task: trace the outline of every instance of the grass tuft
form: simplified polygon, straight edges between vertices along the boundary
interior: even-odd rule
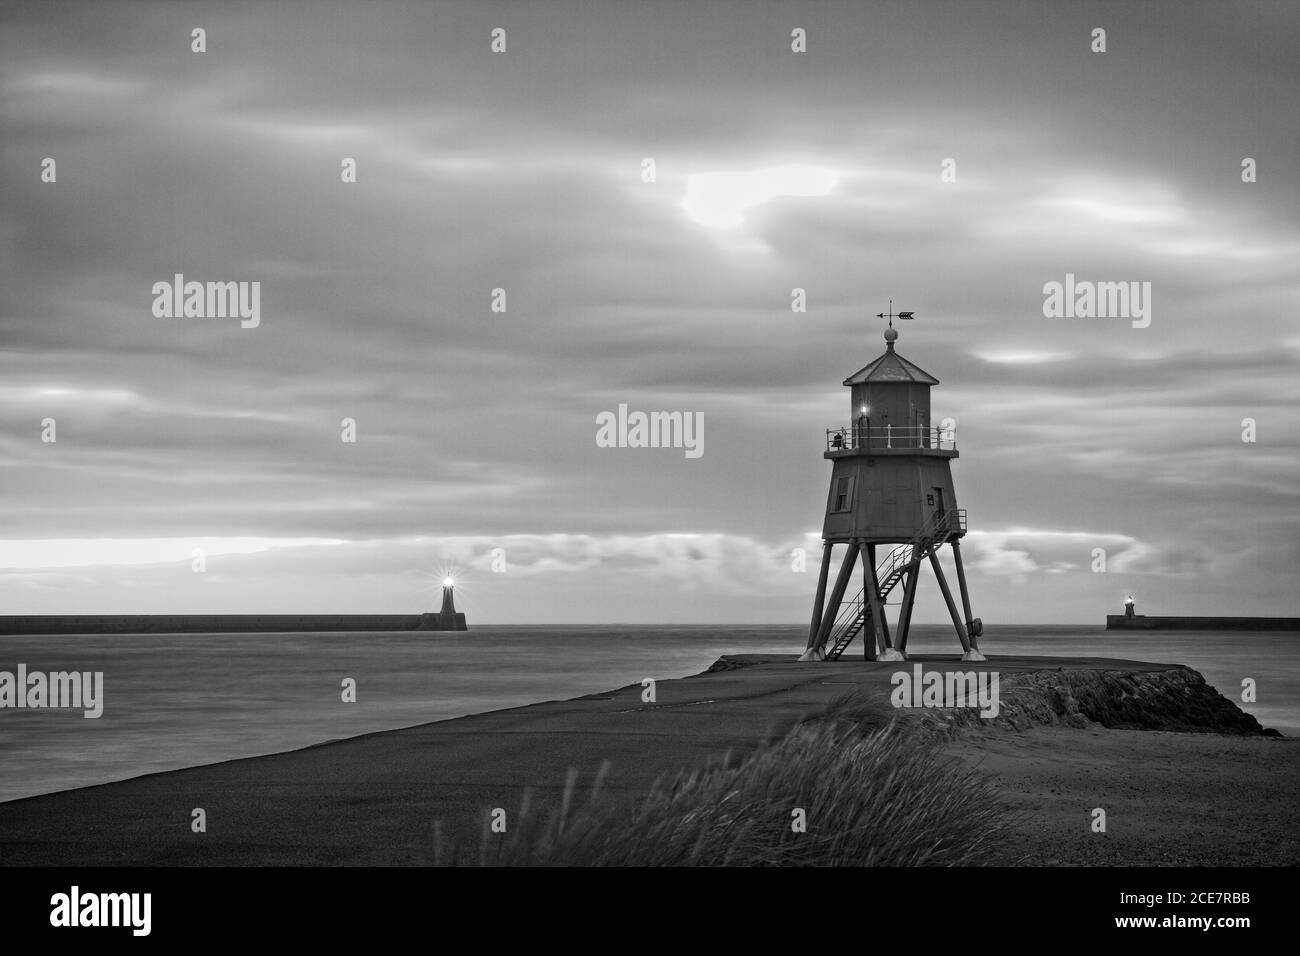
[[[499,866],[554,865],[596,866],[948,866],[1011,862],[1007,856],[1009,813],[988,780],[937,755],[932,738],[895,725],[864,733],[846,701],[829,709],[828,718],[804,724],[737,763],[728,754],[719,765],[659,781],[635,808],[609,797],[600,790],[609,765],[603,766],[585,800],[576,793],[576,774],[570,772],[559,808],[547,817],[523,808],[512,817],[507,834],[485,833],[474,863]],[[434,856],[446,863],[470,863],[465,854],[438,849]],[[795,809],[804,810],[807,832],[794,831]]]

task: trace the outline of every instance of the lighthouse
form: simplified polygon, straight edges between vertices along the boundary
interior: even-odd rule
[[[440,612],[436,614],[430,613],[422,614],[419,626],[419,630],[467,630],[465,614],[455,610],[453,593],[454,589],[454,581],[452,577],[448,576],[442,580],[442,604]]]
[[[884,333],[886,352],[842,382],[851,389],[849,421],[826,430],[825,458],[833,464],[823,530],[823,553],[806,649],[800,661],[838,660],[856,637],[862,634],[865,660],[903,661],[919,580],[927,563],[944,598],[966,661],[985,660],[977,646],[983,623],[972,615],[959,542],[966,532],[966,512],[958,507],[950,465],[959,455],[951,429],[933,423],[929,390],[940,382],[898,353],[893,318],[911,319],[912,313],[892,314]],[[946,545],[952,552],[961,604],[960,611],[939,559],[939,550]],[[839,569],[828,597],[828,579],[837,544],[843,548]],[[859,559],[862,567],[862,587],[852,596],[851,582]],[[886,615],[891,595],[896,598],[897,616],[892,632]]]

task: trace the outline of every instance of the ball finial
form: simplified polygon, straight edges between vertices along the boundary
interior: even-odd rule
[[[888,350],[893,350],[894,344],[898,337],[898,331],[891,327],[884,330],[884,336]]]

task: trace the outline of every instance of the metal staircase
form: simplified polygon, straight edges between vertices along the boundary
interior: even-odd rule
[[[907,572],[915,568],[937,548],[955,536],[960,536],[965,530],[965,509],[954,509],[949,511],[935,513],[912,540],[896,547],[877,566],[877,579],[879,583],[879,601],[883,608],[889,594]],[[830,646],[825,655],[824,660],[837,660],[866,625],[870,617],[870,605],[865,599],[865,586],[849,601],[844,604],[827,641]]]

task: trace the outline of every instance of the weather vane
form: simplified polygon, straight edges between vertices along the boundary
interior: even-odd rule
[[[903,320],[914,320],[914,313],[910,311],[903,311],[896,314],[892,313],[892,299],[890,299],[889,306],[890,311],[887,313],[882,313],[876,314],[878,318],[889,318],[889,327],[892,328],[892,324],[894,317]]]

